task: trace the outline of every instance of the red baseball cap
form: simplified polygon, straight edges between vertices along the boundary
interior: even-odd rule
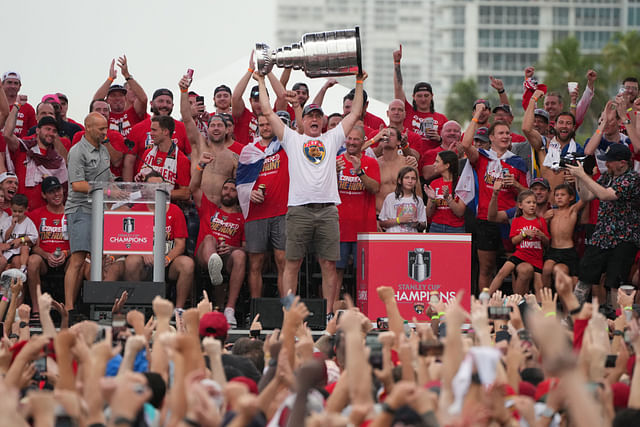
[[[205,337],[209,336],[223,340],[226,339],[229,328],[228,322],[223,314],[217,311],[213,311],[205,314],[201,317],[199,325],[199,333],[201,337]]]

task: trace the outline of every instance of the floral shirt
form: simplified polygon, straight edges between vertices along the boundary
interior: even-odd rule
[[[598,180],[599,184],[606,188],[613,188],[618,196],[618,200],[610,201],[600,201],[596,226],[589,244],[604,249],[614,248],[622,242],[632,242],[640,247],[640,176],[634,170],[630,169],[618,177],[614,177],[607,173],[603,174]]]

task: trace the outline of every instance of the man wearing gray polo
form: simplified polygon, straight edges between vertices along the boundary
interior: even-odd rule
[[[69,150],[67,163],[69,176],[69,184],[68,197],[65,207],[71,255],[64,282],[65,294],[65,307],[68,311],[73,310],[82,279],[82,269],[85,258],[90,251],[91,243],[91,205],[88,194],[91,188],[89,183],[93,181],[102,182],[108,182],[113,180],[110,168],[110,158],[108,150],[104,145],[108,128],[108,122],[101,114],[93,112],[86,117],[84,122],[86,130],[85,134],[78,143]]]

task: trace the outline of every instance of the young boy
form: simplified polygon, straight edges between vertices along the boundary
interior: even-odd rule
[[[547,211],[545,217],[549,222],[549,227],[551,238],[551,243],[549,248],[546,253],[542,276],[543,286],[550,287],[554,273],[559,269],[571,276],[575,284],[578,279],[579,256],[574,246],[573,235],[574,237],[574,229],[579,218],[578,214],[584,205],[582,201],[573,204],[575,197],[575,193],[572,187],[567,184],[559,184],[554,191],[554,198],[555,204],[554,208]]]
[[[16,194],[11,202],[11,207],[12,215],[5,218],[0,219],[0,232],[4,243],[0,244],[0,250],[4,251],[0,257],[0,271],[4,270],[10,262],[12,267],[19,268],[22,272],[26,274],[26,267],[31,247],[36,243],[38,236],[38,231],[32,220],[27,217],[26,213],[28,205],[28,197],[22,194]]]

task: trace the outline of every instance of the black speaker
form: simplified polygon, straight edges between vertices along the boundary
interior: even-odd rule
[[[279,298],[257,298],[251,300],[251,318],[255,317],[256,314],[260,314],[260,321],[264,330],[271,330],[277,328],[282,328],[283,317],[282,306]],[[326,299],[302,299],[310,312],[309,316],[305,319],[309,327],[313,330],[324,330],[326,326]]]
[[[82,299],[83,303],[88,304],[113,304],[114,301],[121,296],[122,292],[126,290],[128,294],[127,305],[151,305],[152,301],[157,294],[164,298],[166,293],[166,286],[164,282],[138,282],[118,281],[114,282],[100,281],[85,281],[83,286]]]

